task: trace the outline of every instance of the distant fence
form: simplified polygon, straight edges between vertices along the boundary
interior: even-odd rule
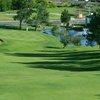
[[[19,21],[0,21],[0,26],[19,26]],[[22,21],[22,25],[26,26],[25,25],[27,24],[23,22]]]
[[[79,19],[71,18],[70,23],[70,25],[85,25],[86,23],[86,19],[85,18]]]
[[[79,19],[71,18],[70,22],[68,23],[71,25],[86,25],[86,19],[85,18]],[[59,20],[50,20],[50,22],[54,25],[61,25],[61,21]]]

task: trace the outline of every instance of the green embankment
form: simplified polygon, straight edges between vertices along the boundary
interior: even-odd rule
[[[100,98],[100,52],[97,47],[67,47],[64,49],[61,48],[62,46],[59,41],[52,36],[37,32],[31,32],[12,30],[6,30],[0,29],[0,36],[4,41],[4,43],[0,44],[0,100],[99,100]],[[56,47],[56,48],[52,48],[52,47]]]
[[[61,12],[65,9],[67,9],[68,10],[70,14],[74,14],[78,13],[78,10],[83,10],[81,9],[74,7],[57,7],[55,8],[49,8],[47,9],[50,14],[50,19],[56,19],[60,20],[60,15],[58,15],[62,13]],[[12,11],[0,12],[0,21],[14,21],[13,18],[14,15],[12,14],[16,14],[16,11],[10,10]],[[33,12],[33,17],[35,15]],[[85,11],[83,11],[83,12],[84,12]]]
[[[0,38],[4,40],[4,42],[5,43],[1,44],[0,51],[7,52],[7,51],[14,52],[19,52],[17,51],[22,52],[30,52],[34,50],[40,49],[48,47],[54,47],[52,46],[57,47],[61,47],[61,43],[54,37],[43,33],[31,31],[26,32],[28,31],[13,30],[6,30],[0,29]]]

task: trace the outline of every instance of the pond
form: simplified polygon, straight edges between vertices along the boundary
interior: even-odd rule
[[[86,35],[88,30],[89,29],[83,28],[83,30],[82,31],[78,31],[74,30],[73,29],[68,31],[68,32],[72,37],[79,36],[81,39],[81,45],[83,46],[87,46],[88,45],[88,41],[85,36],[84,38],[84,35]],[[44,29],[46,30],[42,30],[41,32],[51,35],[52,35],[52,31],[49,29]],[[92,44],[92,45],[96,45],[96,44],[95,40]],[[73,46],[73,44],[70,44],[70,46]]]

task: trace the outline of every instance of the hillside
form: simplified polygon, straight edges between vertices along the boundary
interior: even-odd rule
[[[100,98],[100,51],[99,51],[97,46],[93,47],[67,47],[64,49],[61,48],[62,46],[58,40],[54,37],[43,33],[30,31],[30,32],[14,30],[8,30],[0,29],[0,36],[4,41],[4,42],[0,44],[0,100],[68,100],[99,100]],[[60,47],[59,49],[57,48],[51,48],[54,47]]]
[[[61,47],[61,43],[54,37],[43,33],[31,31],[25,31],[21,30],[23,31],[17,30],[8,30],[0,29],[0,38],[4,40],[4,41],[0,46],[0,51],[3,52],[29,52],[40,49],[51,47]]]

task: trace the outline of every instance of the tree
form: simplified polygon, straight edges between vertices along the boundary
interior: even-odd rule
[[[63,47],[64,49],[69,42],[70,44],[70,36],[64,27],[54,26],[52,29],[52,35],[53,35],[58,38],[63,45]]]
[[[19,10],[25,8],[32,8],[34,5],[34,0],[12,0],[12,9],[17,10]]]
[[[19,10],[21,8],[22,4],[22,1],[24,0],[12,0],[12,9],[17,10]]]
[[[100,8],[97,9],[95,14],[91,16],[91,20],[89,25],[88,26],[90,32],[88,32],[87,38],[90,43],[94,41],[96,41],[99,46],[99,50],[100,48]]]
[[[17,10],[17,14],[18,15],[14,16],[14,20],[19,20],[20,24],[20,29],[22,29],[22,22],[28,20],[28,19],[31,15],[32,13],[32,9],[26,8],[22,9],[18,11]]]
[[[4,11],[6,4],[5,5],[4,1],[0,0],[0,11]]]
[[[70,15],[68,11],[65,9],[64,9],[61,14],[61,18],[60,16],[61,21],[66,27],[67,28],[68,28],[70,19]]]
[[[44,4],[41,6],[48,6],[48,0],[35,0],[35,5],[36,9],[39,5],[40,4]]]
[[[37,31],[38,26],[39,28],[39,23],[37,19],[36,20],[36,16],[27,20],[27,24],[33,27],[35,27],[35,31]]]
[[[49,14],[47,10],[47,5],[46,0],[37,0],[36,3],[37,3],[36,10],[36,14],[31,20],[31,21],[30,25],[35,27],[35,32],[37,29],[39,24],[40,25],[44,25],[48,23],[49,19]]]
[[[48,23],[49,19],[49,14],[47,10],[47,2],[48,4],[47,0],[35,0],[35,6],[36,10],[33,12],[35,12],[35,16],[34,17],[29,19],[27,22],[28,24],[34,27],[35,27],[35,32],[37,30],[38,26],[41,26],[42,24],[42,26]]]
[[[41,2],[38,6],[37,9],[37,13],[36,20],[40,20],[39,21],[40,24],[44,23],[48,23],[49,19],[49,14],[47,10],[47,6],[45,5],[43,5],[45,4]]]
[[[63,45],[63,48],[67,47],[66,46],[70,41],[69,35],[67,31],[66,33],[66,29],[65,31],[61,32],[60,36],[60,40]]]
[[[81,38],[78,36],[74,36],[76,37],[73,37],[71,41],[73,45],[74,44],[76,46],[80,46],[81,44]]]
[[[21,9],[17,11],[17,15],[14,16],[14,20],[19,20],[20,24],[20,30],[22,27],[22,22],[28,20],[28,18],[32,15],[33,11],[33,5],[32,7],[33,3],[32,5],[32,0],[23,0],[23,4],[21,8],[19,8]]]
[[[10,9],[11,7],[11,0],[0,0],[0,11],[4,11]]]
[[[49,2],[48,5],[49,8],[53,8],[57,7],[57,6],[56,2],[52,1],[53,2]]]

